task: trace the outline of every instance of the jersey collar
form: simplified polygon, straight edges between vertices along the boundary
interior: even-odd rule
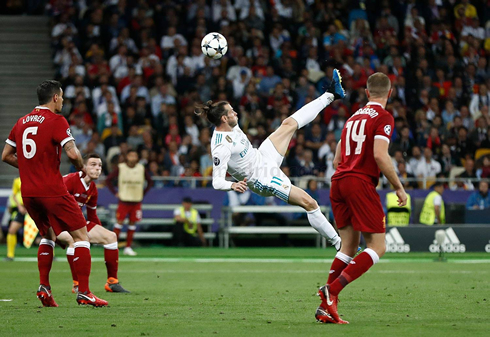
[[[382,104],[381,104],[377,102],[373,102],[369,101],[366,105],[378,105],[383,108]]]
[[[46,109],[51,111],[49,108],[41,106],[36,106],[35,109]]]
[[[79,174],[80,180],[82,183],[86,191],[90,188],[89,187],[86,183],[84,179],[82,177],[82,171],[80,171]]]

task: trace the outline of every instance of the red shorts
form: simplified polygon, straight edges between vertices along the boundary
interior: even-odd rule
[[[66,196],[50,197],[23,197],[24,205],[27,211],[34,221],[41,235],[44,236],[48,233],[48,229],[52,227],[57,237],[62,231],[71,232],[82,228],[86,226],[86,221],[75,199],[72,195],[64,195]]]
[[[87,232],[89,232],[97,225],[98,225],[100,224],[90,221],[88,221],[86,222]]]
[[[373,184],[357,177],[351,176],[336,180],[332,180],[330,194],[332,209],[337,226],[339,229],[349,225],[353,226],[354,230],[362,232],[375,233],[385,233],[385,216],[379,196]]]
[[[116,214],[116,218],[118,222],[118,223],[123,224],[122,223],[128,216],[130,222],[135,223],[141,221],[142,217],[141,204],[141,202],[135,203],[124,202],[120,201],[118,207]]]

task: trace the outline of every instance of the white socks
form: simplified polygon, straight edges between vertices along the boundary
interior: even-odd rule
[[[113,242],[115,243],[111,243],[109,244],[103,245],[104,249],[113,250],[117,250],[118,248],[118,242]]]
[[[372,259],[373,263],[373,265],[380,261],[378,260],[380,259],[377,253],[373,250],[369,248],[367,248],[363,251],[368,254],[369,254]]]
[[[51,240],[43,238],[42,238],[40,242],[40,245],[49,245],[54,248],[55,246],[55,242]]]
[[[327,239],[334,245],[338,242],[340,242],[340,238],[337,233],[333,227],[326,218],[324,214],[321,211],[319,207],[315,210],[307,212],[307,217],[310,224],[314,229],[318,231],[321,235]]]
[[[334,100],[334,95],[327,92],[322,95],[316,99],[307,104],[290,116],[297,121],[298,125],[298,130],[314,120],[320,112]]]
[[[353,259],[353,258],[341,252],[337,252],[336,256],[335,257],[343,262],[348,265]]]

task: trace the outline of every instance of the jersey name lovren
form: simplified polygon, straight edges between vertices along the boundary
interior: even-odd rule
[[[380,171],[374,157],[374,143],[375,139],[380,139],[389,143],[391,138],[394,126],[394,119],[392,115],[383,108],[381,104],[374,102],[368,102],[364,107],[360,109],[346,121],[341,136],[341,159],[338,167],[331,180],[335,180],[348,176],[355,176],[365,180],[370,181],[377,185],[379,180]]]

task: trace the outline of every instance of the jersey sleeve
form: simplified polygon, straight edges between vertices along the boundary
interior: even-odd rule
[[[386,114],[382,116],[381,115],[375,128],[374,139],[382,139],[390,143],[390,139],[391,139],[394,127],[394,118],[390,114]]]
[[[214,148],[212,152],[213,160],[213,179],[212,183],[214,188],[218,190],[222,190],[226,191],[231,190],[232,182],[226,180],[227,164],[230,159],[231,155],[231,150],[223,144],[219,144]]]
[[[59,144],[63,147],[68,141],[74,140],[71,133],[68,123],[64,117],[60,116],[56,119],[56,120],[53,126],[54,131],[53,136],[54,141]]]
[[[16,147],[15,131],[17,126],[17,124],[15,124],[10,133],[7,139],[6,138],[6,143],[12,146],[12,147]]]

